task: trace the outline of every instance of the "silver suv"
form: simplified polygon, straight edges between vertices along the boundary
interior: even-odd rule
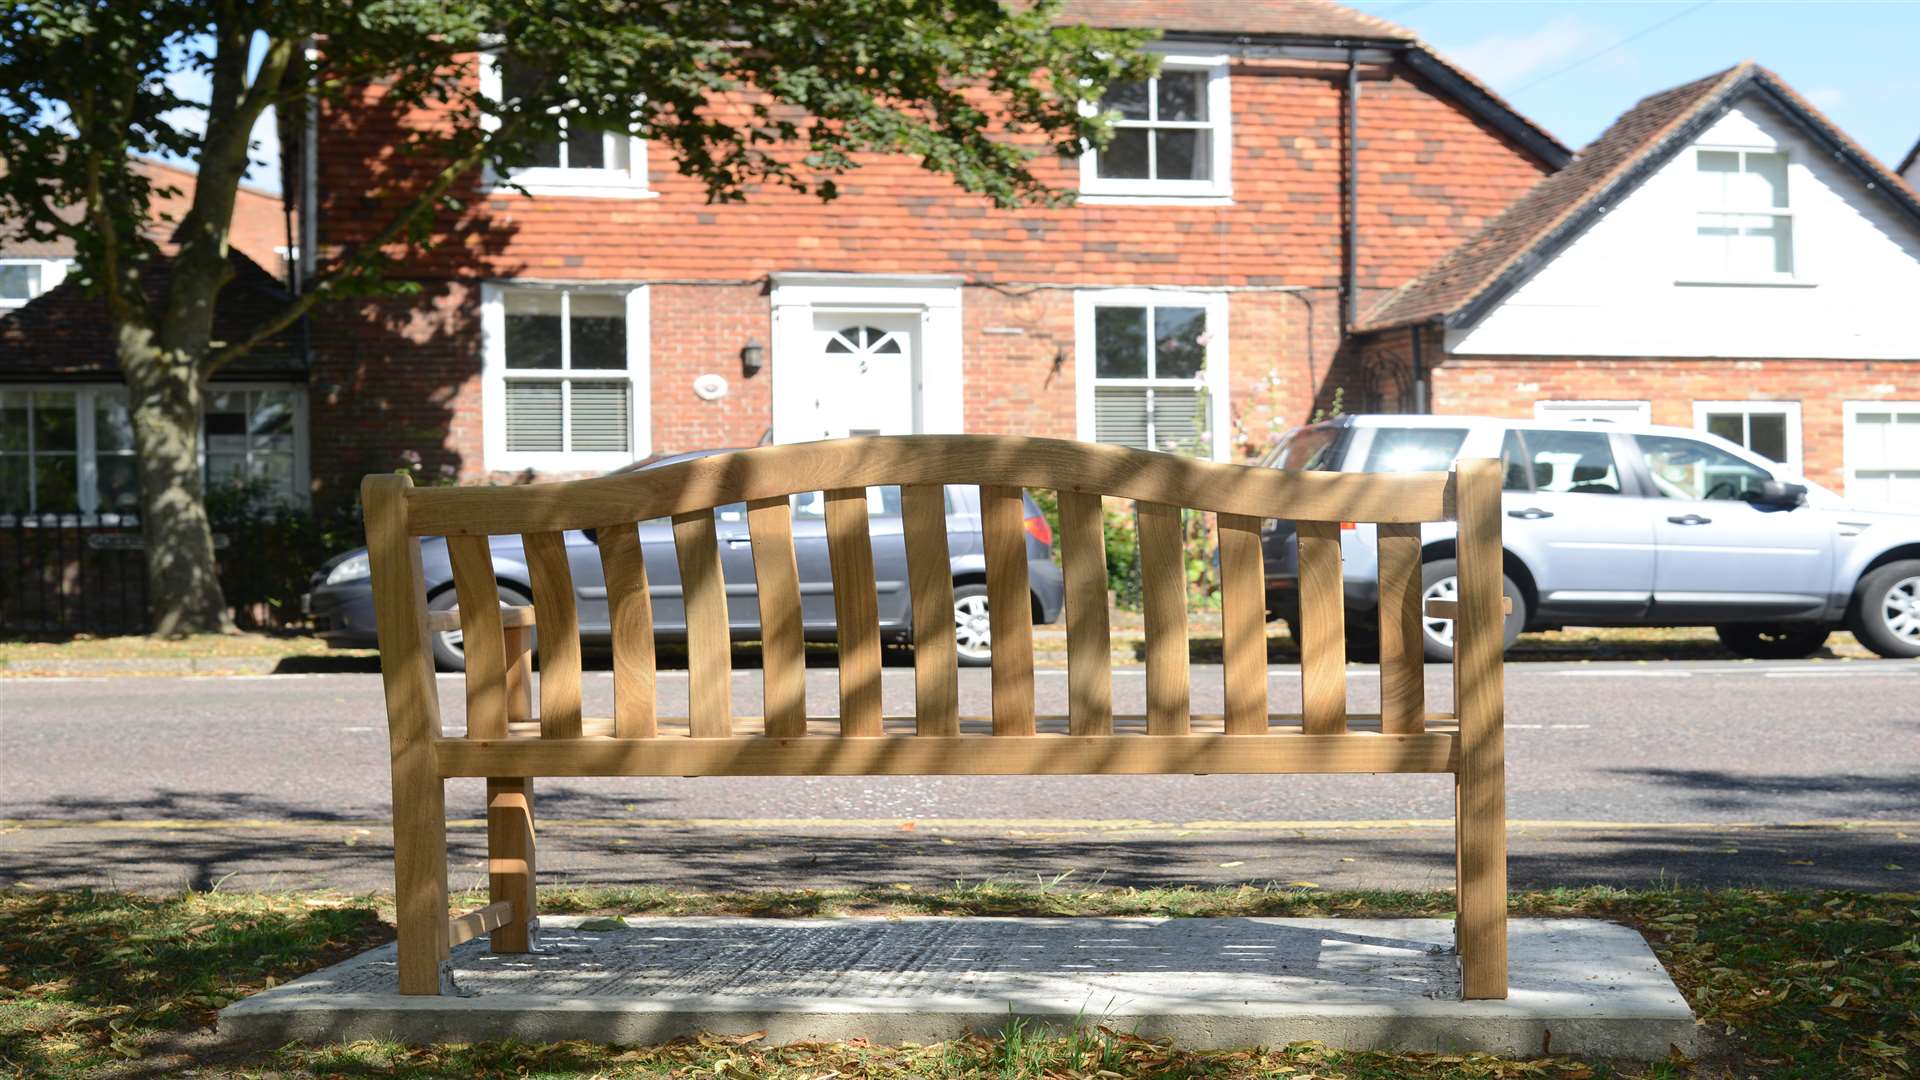
[[[1444,470],[1458,457],[1503,459],[1506,589],[1514,610],[1505,627],[1509,646],[1522,630],[1580,626],[1713,625],[1723,643],[1744,657],[1787,658],[1813,654],[1835,628],[1846,628],[1883,657],[1920,657],[1920,513],[1851,508],[1841,497],[1725,439],[1687,428],[1455,416],[1357,415],[1293,429],[1262,460],[1271,468],[1357,472]],[[1377,589],[1374,530],[1364,523],[1342,532],[1352,651],[1361,656],[1376,639]],[[1291,522],[1270,520],[1264,540],[1269,614],[1292,622],[1297,612],[1297,551]],[[1456,586],[1451,523],[1423,528],[1425,597],[1451,598]],[[1429,660],[1451,659],[1451,622],[1426,619],[1423,636]]]

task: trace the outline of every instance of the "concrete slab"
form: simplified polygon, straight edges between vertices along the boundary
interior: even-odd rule
[[[379,1038],[414,1043],[504,1039],[652,1043],[703,1031],[738,1034],[764,1030],[772,1043],[866,1039],[877,1043],[930,1042],[1002,1028],[1014,1015],[1057,1029],[1096,1022],[1199,1050],[1317,1040],[1335,1047],[1536,1055],[1543,1053],[1651,1059],[1694,1048],[1693,1014],[1641,936],[1627,927],[1594,920],[1514,920],[1510,925],[1511,996],[1505,1001],[1460,1002],[1452,922],[1438,919],[874,918],[816,919],[636,918],[619,922],[548,916],[535,953],[494,956],[483,937],[454,949],[446,971],[455,994],[433,998],[399,996],[391,944],[226,1007],[218,1022],[222,1033],[241,1039],[327,1041]]]

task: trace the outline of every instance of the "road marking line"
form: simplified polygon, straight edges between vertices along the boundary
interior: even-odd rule
[[[729,829],[753,831],[801,828],[899,830],[902,825],[913,824],[916,831],[952,829],[1130,832],[1134,831],[1230,832],[1235,831],[1376,831],[1400,829],[1453,829],[1454,819],[1163,821],[1143,819],[904,818],[864,819],[799,818],[708,819],[704,818],[552,818],[543,820],[543,828],[556,826],[661,829]],[[1895,831],[1920,830],[1920,821],[1823,819],[1794,822],[1616,822],[1585,820],[1509,819],[1509,828],[1584,831],[1711,831],[1722,830]],[[267,819],[0,819],[0,830],[55,830],[90,828],[138,831],[200,831],[223,828],[288,829],[383,828],[391,823],[383,818],[319,821],[291,821]],[[449,819],[450,827],[483,828],[484,818]]]

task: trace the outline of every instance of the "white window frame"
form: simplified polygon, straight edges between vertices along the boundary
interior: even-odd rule
[[[0,385],[0,391],[29,393],[68,392],[75,394],[76,422],[76,479],[79,513],[87,515],[102,514],[99,507],[98,462],[101,455],[97,439],[96,398],[103,393],[128,398],[129,392],[125,384],[77,383],[11,383]],[[309,407],[306,386],[268,382],[223,382],[211,383],[206,392],[239,391],[268,391],[290,393],[294,409],[294,445],[291,502],[303,506],[309,504],[311,487]],[[198,466],[204,483],[207,464],[204,407],[201,420]],[[33,517],[53,511],[34,510]]]
[[[0,313],[17,310],[60,285],[63,281],[72,260],[64,259],[29,258],[0,258],[0,266],[31,266],[40,268],[40,281],[38,289],[33,296],[26,299],[12,299],[0,298]]]
[[[1904,399],[1900,400],[1848,400],[1843,402],[1843,477],[1846,498],[1851,502],[1859,501],[1860,494],[1855,482],[1857,471],[1861,466],[1853,451],[1854,436],[1859,414],[1865,412],[1920,412],[1920,400]]]
[[[485,468],[492,471],[581,472],[610,470],[643,459],[651,454],[650,329],[650,288],[644,285],[517,281],[484,283],[482,289],[482,359],[483,455]],[[594,292],[624,296],[627,327],[627,368],[575,372],[569,369],[507,369],[505,350],[505,294],[513,290],[544,290],[564,292]],[[607,451],[510,452],[506,445],[505,383],[511,378],[565,381],[578,378],[588,381],[611,381],[624,375],[631,385],[629,405],[631,427],[629,452]],[[567,409],[571,396],[563,393],[562,439],[572,437]]]
[[[1080,201],[1096,204],[1148,204],[1194,200],[1231,201],[1232,117],[1228,55],[1188,55],[1170,54],[1162,56],[1161,71],[1200,70],[1207,73],[1207,98],[1208,122],[1189,122],[1180,126],[1205,127],[1211,130],[1210,160],[1211,176],[1209,180],[1179,180],[1103,178],[1098,175],[1098,151],[1090,148],[1080,156],[1080,193],[1086,197]],[[1121,126],[1174,126],[1160,122],[1126,121]],[[1099,112],[1099,102],[1084,103],[1083,108],[1089,115]]]
[[[1598,424],[1613,424],[1625,422],[1644,424],[1651,423],[1651,401],[1643,399],[1550,399],[1535,401],[1533,411],[1535,420],[1566,422],[1590,422]]]
[[[1077,439],[1096,441],[1095,385],[1149,385],[1173,383],[1179,380],[1141,379],[1097,379],[1096,374],[1095,310],[1101,307],[1201,307],[1205,309],[1208,335],[1201,385],[1207,391],[1212,460],[1226,462],[1231,453],[1232,404],[1230,397],[1228,330],[1229,294],[1222,292],[1201,292],[1146,288],[1084,289],[1075,292],[1075,326],[1074,369]]]
[[[1696,400],[1693,404],[1693,425],[1698,430],[1706,433],[1709,414],[1739,413],[1748,418],[1757,415],[1778,415],[1785,418],[1788,460],[1778,464],[1798,474],[1804,472],[1801,413],[1801,403],[1796,401],[1752,400]],[[1748,447],[1749,451],[1759,457],[1766,457]],[[1751,427],[1743,421],[1743,430]]]
[[[1742,172],[1747,154],[1763,154],[1782,158],[1787,188],[1787,207],[1769,208],[1708,207],[1689,201],[1686,232],[1689,242],[1688,268],[1681,284],[1760,285],[1788,285],[1801,284],[1800,232],[1794,220],[1795,161],[1788,148],[1783,146],[1695,144],[1690,155],[1696,177],[1699,171],[1699,156],[1702,152],[1735,153],[1741,156]],[[1691,253],[1697,249],[1697,230],[1703,216],[1709,214],[1767,216],[1786,219],[1789,223],[1788,256],[1791,269],[1786,272],[1771,271],[1752,274],[1734,274],[1725,267],[1713,268],[1699,265]]]
[[[492,195],[517,193],[516,186],[532,196],[547,196],[632,199],[657,197],[658,193],[650,189],[646,140],[636,136],[628,136],[628,167],[624,169],[599,169],[540,167],[516,169],[503,177],[490,163],[484,168],[480,183],[482,193]],[[489,50],[479,53],[478,76],[481,93],[487,100],[497,102],[503,97],[503,79],[497,52]],[[499,119],[489,114],[482,117],[482,126],[488,130],[498,129]]]

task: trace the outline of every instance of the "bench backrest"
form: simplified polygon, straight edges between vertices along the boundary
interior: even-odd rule
[[[672,740],[655,715],[652,609],[636,523],[670,517],[686,612],[689,709],[685,734],[696,740],[728,740],[747,722],[730,714],[731,644],[713,508],[746,503],[762,630],[765,715],[748,731],[778,740],[807,737],[800,591],[789,514],[794,493],[823,492],[838,630],[839,736],[882,737],[881,654],[866,488],[900,486],[915,645],[913,734],[938,740],[962,736],[944,484],[978,484],[992,634],[990,734],[1029,737],[1049,726],[1036,712],[1023,487],[1059,492],[1059,548],[1066,585],[1069,706],[1064,735],[1114,737],[1102,496],[1135,500],[1145,620],[1146,735],[1186,736],[1200,726],[1229,735],[1349,733],[1341,544],[1343,522],[1378,525],[1381,713],[1353,719],[1356,733],[1414,737],[1455,717],[1428,713],[1421,648],[1421,523],[1457,519],[1456,711],[1463,719],[1474,702],[1497,747],[1500,718],[1501,556],[1498,462],[1463,460],[1452,473],[1362,474],[1278,471],[1063,440],[983,435],[855,438],[743,450],[622,475],[540,485],[414,489],[404,476],[369,476],[363,493],[395,757],[441,736],[417,537],[447,537],[466,652],[469,740]],[[1187,574],[1182,551],[1181,508],[1216,513],[1223,626],[1224,716],[1195,718],[1190,710]],[[1269,517],[1297,521],[1303,694],[1300,713],[1273,715],[1269,704],[1261,525]],[[595,529],[611,615],[615,708],[610,724],[582,721],[580,639],[564,531]],[[487,537],[520,534],[534,594],[540,667],[538,723],[514,723],[516,685]],[[1081,753],[1054,760],[1044,772],[1238,771],[1219,755]],[[948,767],[927,754],[790,755],[775,771],[999,771],[991,759]],[[1458,771],[1450,741],[1425,744],[1424,771]],[[559,771],[650,772],[633,757],[601,757],[596,766],[568,765]],[[660,770],[695,769],[720,758],[676,754]],[[564,760],[551,754],[512,759],[528,772]],[[1357,772],[1371,757],[1328,753],[1297,762],[1347,760]],[[497,756],[473,760],[470,774],[504,765]],[[1024,757],[1007,771],[1035,771],[1035,760]],[[736,759],[726,771],[760,771]],[[442,775],[467,771],[442,759]]]

